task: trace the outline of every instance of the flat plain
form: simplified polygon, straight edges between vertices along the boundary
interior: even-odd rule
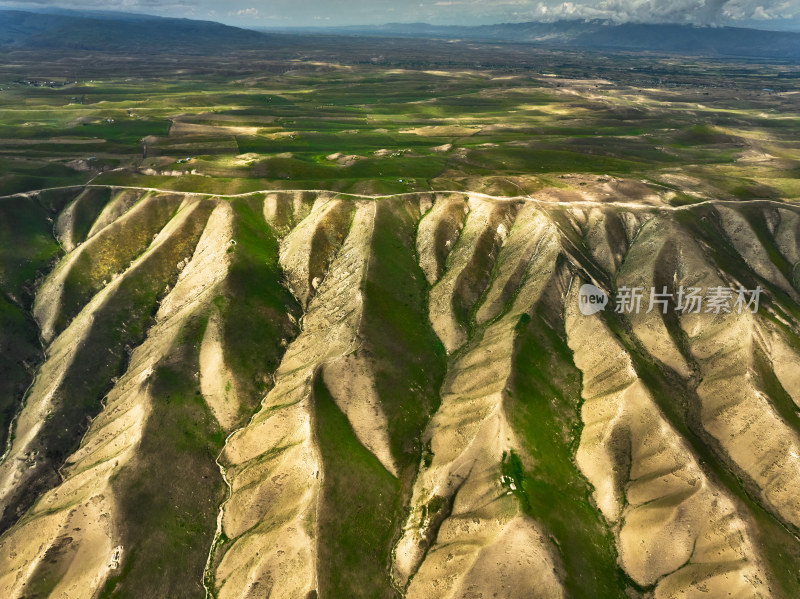
[[[268,59],[255,55],[154,57],[153,63],[103,55],[54,61],[43,71],[43,57],[18,52],[6,58],[0,72],[1,194],[86,183],[151,187],[216,194],[232,194],[269,189],[324,189],[354,193],[381,194],[437,190],[464,190],[516,196],[559,183],[565,174],[606,175],[646,181],[675,190],[677,202],[694,198],[791,199],[800,194],[795,178],[798,129],[797,95],[791,86],[798,74],[794,66],[627,55],[596,55],[465,44],[456,50],[443,43],[429,49],[436,59],[417,57],[398,40],[381,55],[382,46],[346,48],[308,52],[306,57]]]

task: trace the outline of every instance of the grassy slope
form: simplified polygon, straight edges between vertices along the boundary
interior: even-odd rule
[[[33,369],[43,359],[43,352],[38,339],[38,327],[26,311],[7,299],[4,295],[0,295],[0,443],[4,448],[8,437],[9,426],[19,406],[23,394],[34,378]]]
[[[576,467],[574,457],[582,426],[579,415],[581,403],[581,375],[572,362],[571,353],[564,340],[563,321],[557,320],[553,325],[540,308],[531,319],[523,317],[518,327],[520,334],[515,358],[513,384],[506,405],[513,425],[534,463],[531,471],[525,471],[519,458],[512,453],[503,464],[504,474],[515,479],[518,497],[525,511],[544,525],[555,540],[565,571],[564,584],[572,597],[625,597],[626,577],[617,564],[614,538],[602,516],[593,504],[591,487]]]
[[[326,507],[320,515],[319,527],[320,543],[318,547],[319,592],[321,597],[384,598],[398,597],[389,582],[388,572],[393,535],[401,508],[400,482],[385,469],[378,459],[360,444],[346,418],[335,404],[320,377],[317,377],[314,392],[316,411],[316,435],[323,458],[323,501]]]
[[[134,463],[111,482],[121,500],[123,545],[131,549],[119,574],[108,580],[100,597],[126,598],[155,597],[203,597],[202,577],[209,546],[213,537],[218,506],[224,496],[224,486],[214,459],[224,443],[224,434],[204,401],[194,374],[198,369],[198,351],[207,319],[196,318],[186,323],[172,355],[155,370],[150,387],[154,400],[154,411],[150,418]]]
[[[300,308],[295,299],[283,284],[283,277],[278,260],[278,241],[274,232],[264,220],[259,198],[244,198],[231,201],[235,214],[234,229],[235,245],[231,245],[232,261],[226,283],[225,293],[214,300],[222,315],[225,360],[237,377],[238,395],[242,400],[243,417],[252,415],[271,384],[271,373],[276,369],[284,351],[280,339],[290,342],[297,333],[297,326],[290,321],[289,314],[299,320]]]
[[[438,404],[438,390],[444,373],[444,351],[430,327],[426,317],[427,287],[424,276],[409,248],[413,248],[417,215],[404,202],[382,201],[378,206],[372,248],[372,257],[364,287],[363,345],[360,350],[374,365],[375,385],[388,422],[391,451],[401,466],[401,479],[396,479],[359,443],[346,419],[333,402],[321,381],[315,387],[317,434],[325,467],[324,507],[320,515],[320,592],[323,597],[393,597],[397,595],[390,583],[389,573],[390,553],[403,518],[403,507],[421,454],[420,435]]]
[[[43,353],[39,341],[39,330],[29,313],[37,277],[52,265],[62,251],[53,237],[50,219],[69,199],[69,194],[39,202],[17,198],[0,199],[0,312],[0,444],[5,445],[10,423],[25,390],[32,381],[34,367],[43,359]]]
[[[692,446],[711,476],[728,489],[750,513],[756,523],[756,539],[765,558],[767,568],[783,597],[794,597],[800,595],[800,575],[794,566],[800,559],[800,538],[797,530],[787,526],[761,504],[752,483],[730,468],[717,445],[706,433],[689,406],[700,405],[693,384],[682,381],[673,374],[660,369],[647,357],[621,323],[610,320],[618,336],[628,347],[640,376],[646,383],[664,413],[676,428]],[[765,305],[778,309],[783,305],[790,313],[798,308],[785,298],[785,293],[753,273],[731,245],[719,225],[711,207],[701,206],[676,213],[677,221],[698,239],[707,243],[708,255],[722,271],[740,281],[745,288],[752,289],[758,284],[766,290],[762,297],[761,315],[767,316]],[[757,353],[755,357],[756,371],[761,371],[760,386],[789,424],[797,427],[797,417],[780,387],[770,374],[764,371],[763,357]],[[692,357],[684,350],[684,357],[692,364]],[[796,311],[790,318],[796,321]]]
[[[427,281],[413,253],[417,214],[412,213],[409,203],[398,201],[381,201],[377,211],[372,248],[372,258],[364,287],[365,305],[362,325],[364,334],[369,341],[369,351],[376,364],[376,387],[389,423],[389,433],[392,452],[404,469],[419,463],[420,451],[418,440],[429,418],[438,407],[438,393],[445,371],[445,351],[427,320]]]
[[[79,185],[87,182],[90,178],[89,174],[76,172],[69,168],[58,164],[44,163],[39,164],[26,162],[20,165],[18,161],[10,161],[0,160],[0,168],[8,174],[0,175],[0,196],[5,196],[13,194],[59,186]]]
[[[149,201],[145,207],[136,214],[136,218],[112,224],[108,230],[99,232],[93,239],[91,247],[83,251],[73,265],[64,282],[59,315],[56,324],[56,331],[61,332],[89,301],[97,293],[117,274],[125,270],[129,264],[145,251],[154,237],[174,214],[179,202],[177,198],[173,201],[157,198]]]
[[[148,257],[146,266],[125,277],[111,300],[96,312],[87,340],[76,349],[76,359],[52,399],[53,409],[43,424],[37,437],[42,461],[32,482],[13,499],[8,513],[10,518],[15,510],[19,515],[45,490],[59,481],[55,471],[77,447],[90,422],[90,418],[100,410],[102,399],[112,385],[111,381],[122,374],[127,365],[129,352],[143,341],[167,284],[173,284],[178,274],[176,266],[182,259],[191,256],[212,206],[202,206],[185,224],[181,233],[173,243],[164,245]]]
[[[85,241],[88,234],[95,221],[111,198],[112,193],[111,189],[105,187],[97,188],[89,187],[76,200],[73,215],[73,242],[77,244]]]

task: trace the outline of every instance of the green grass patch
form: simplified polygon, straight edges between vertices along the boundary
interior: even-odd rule
[[[52,233],[52,218],[56,208],[63,206],[70,196],[66,195],[59,198],[52,197],[41,202],[34,198],[17,197],[0,199],[0,445],[5,446],[11,421],[19,406],[25,391],[33,380],[34,370],[43,358],[43,351],[39,341],[39,330],[29,313],[38,278],[59,258],[61,250]]]
[[[198,367],[197,358],[205,323],[204,318],[186,322],[183,338],[171,357],[160,365],[152,375],[150,391],[154,399],[154,410],[149,419],[135,459],[112,482],[120,501],[123,546],[136,551],[123,554],[123,566],[120,574],[106,590],[113,597],[158,597],[185,598],[202,596],[201,582],[208,552],[214,533],[218,506],[224,495],[224,486],[214,459],[222,447],[224,436],[200,393],[194,373]]]
[[[314,386],[316,434],[323,460],[324,483],[322,488],[323,506],[319,514],[319,588],[321,596],[344,597],[394,598],[399,596],[390,584],[389,570],[393,540],[402,516],[400,484],[357,439],[347,419],[335,404],[321,377],[317,377]]]
[[[385,200],[378,203],[372,247],[372,255],[364,287],[363,333],[369,346],[368,353],[374,366],[376,388],[388,421],[392,453],[403,469],[417,466],[421,455],[420,436],[430,417],[439,406],[438,390],[444,377],[446,355],[443,347],[430,326],[427,316],[427,282],[411,248],[415,247],[415,226],[419,216],[413,212],[409,203],[395,200]]]
[[[39,342],[39,329],[29,313],[0,292],[0,446],[5,447],[9,433],[9,426],[21,403],[24,393],[33,380],[35,367],[42,361],[44,354]]]
[[[689,146],[711,145],[724,144],[738,144],[742,143],[742,139],[728,134],[723,133],[711,126],[702,124],[698,125],[694,125],[682,130],[674,136],[678,145]]]
[[[14,197],[0,199],[0,289],[14,297],[23,305],[28,305],[32,302],[34,290],[32,285],[39,274],[50,266],[62,252],[53,235],[53,212],[33,198]]]
[[[226,362],[236,376],[238,398],[242,400],[243,418],[249,417],[259,404],[271,383],[271,374],[277,367],[285,349],[281,344],[282,339],[289,343],[299,331],[288,315],[299,319],[301,311],[295,299],[285,286],[278,259],[278,242],[275,232],[264,222],[261,198],[242,198],[230,202],[235,213],[232,261],[226,282],[224,294],[217,303],[222,316],[224,353]]]
[[[0,196],[10,195],[54,187],[78,185],[88,182],[90,174],[75,171],[59,164],[25,163],[5,163],[0,159],[0,183]]]
[[[516,495],[527,514],[545,525],[556,542],[565,572],[564,584],[571,597],[625,597],[630,582],[618,565],[614,537],[592,499],[592,488],[574,464],[574,455],[582,428],[579,412],[582,403],[580,371],[574,366],[571,353],[564,340],[563,322],[558,321],[557,330],[539,310],[532,319],[524,316],[517,327],[520,335],[514,363],[513,385],[505,402],[511,422],[533,460],[531,470],[526,470],[517,454],[508,454],[503,464],[503,473],[515,481]]]
[[[646,163],[575,151],[548,149],[524,148],[499,148],[483,149],[473,148],[468,155],[468,159],[480,166],[494,172],[499,171],[516,174],[558,172],[628,175],[636,171],[646,170]],[[461,160],[451,159],[447,162],[449,167],[456,167]]]

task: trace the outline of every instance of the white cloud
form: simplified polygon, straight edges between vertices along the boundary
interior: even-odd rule
[[[788,19],[800,16],[800,0],[776,1],[760,0],[580,0],[567,2],[532,0],[524,1],[490,3],[492,7],[508,9],[513,7],[516,20],[545,20],[552,21],[562,19],[605,19],[618,22],[642,22],[716,24],[745,19]]]
[[[259,14],[259,10],[255,7],[246,8],[240,9],[236,11],[229,11],[228,14],[230,16],[245,17],[258,18]]]

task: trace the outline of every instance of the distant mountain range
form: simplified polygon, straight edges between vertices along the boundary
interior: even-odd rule
[[[229,26],[214,22],[109,12],[80,13],[76,12],[46,13],[19,11],[0,11],[0,46],[22,49],[72,49],[92,51],[112,51],[129,52],[134,51],[157,52],[173,50],[200,52],[247,48],[267,44],[270,38],[262,33]]]
[[[378,26],[332,28],[325,32],[355,35],[458,39],[477,41],[545,44],[553,46],[694,55],[799,60],[800,56],[800,33],[796,32],[727,27],[700,27],[688,25],[653,24],[616,24],[603,21],[573,21],[509,23],[481,26],[440,26],[421,23],[394,23]]]
[[[700,27],[681,25],[635,24],[616,24],[599,21],[562,21],[550,23],[534,22],[480,26],[440,26],[421,23],[395,23],[377,26],[293,29],[280,31],[243,29],[214,22],[109,12],[46,12],[0,11],[0,47],[26,49],[74,49],[91,51],[146,52],[177,51],[199,53],[262,47],[285,43],[311,43],[311,36],[350,36],[470,40],[478,42],[535,44],[553,47],[726,57],[758,58],[800,61],[800,33],[729,27]],[[294,34],[292,41],[275,33]]]

